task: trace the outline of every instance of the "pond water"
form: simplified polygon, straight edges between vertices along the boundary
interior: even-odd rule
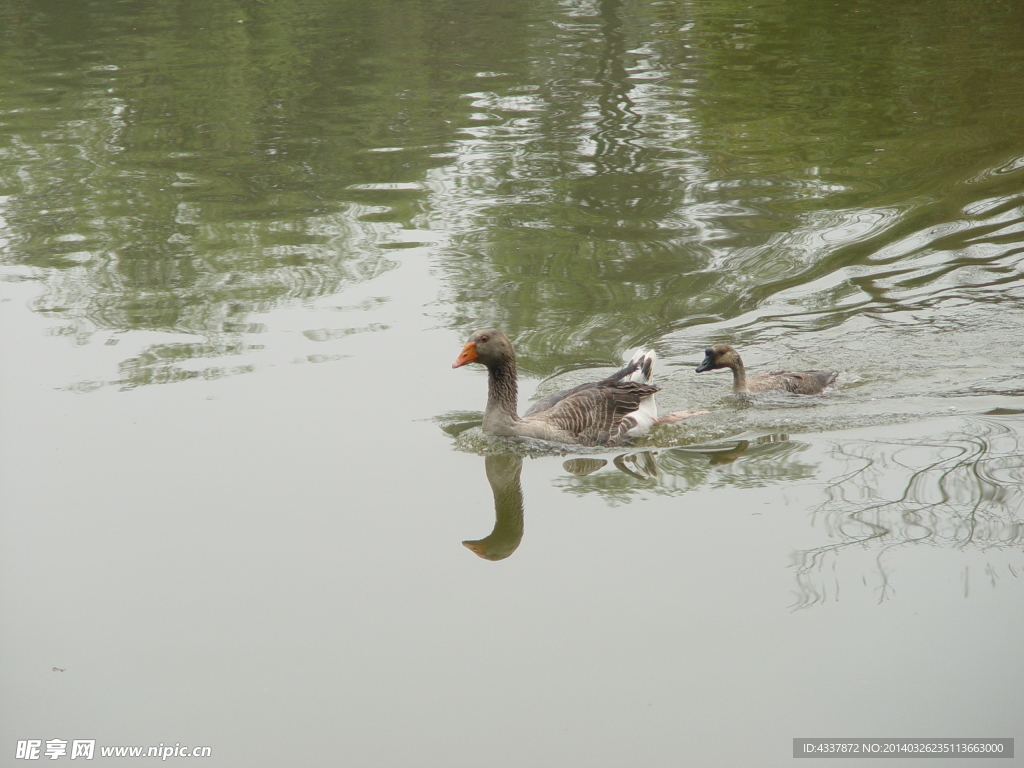
[[[147,762],[100,754],[106,746],[210,746],[209,766],[352,765],[790,765],[794,737],[1024,737],[1024,610],[1024,113],[1024,10],[1014,1],[883,3],[577,0],[527,3],[393,0],[76,4],[28,0],[0,5],[0,753],[38,741],[94,740],[96,765]],[[520,402],[606,374],[641,345],[658,351],[659,408],[710,411],[613,450],[520,443],[481,435],[487,373],[450,364],[473,329],[496,326],[510,334],[521,366]],[[709,343],[733,343],[751,369],[839,369],[840,386],[824,395],[733,398],[725,372],[693,373]]]

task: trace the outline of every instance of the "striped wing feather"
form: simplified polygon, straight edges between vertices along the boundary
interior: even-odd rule
[[[551,395],[539,401],[526,413],[524,418],[539,418],[559,429],[576,436],[580,443],[592,445],[614,443],[621,439],[637,422],[630,415],[639,408],[640,400],[659,391],[659,387],[622,380],[617,374],[601,382],[586,384]]]
[[[653,373],[653,360],[650,353],[638,353],[633,360],[621,369],[608,377],[598,382],[591,382],[568,389],[559,391],[546,396],[536,402],[525,412],[524,417],[528,417],[542,413],[554,407],[557,403],[565,398],[573,396],[581,391],[597,387],[607,387],[619,384],[630,378],[633,373],[639,370],[643,383],[650,384]]]

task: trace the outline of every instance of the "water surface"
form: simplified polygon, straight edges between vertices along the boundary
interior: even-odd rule
[[[36,0],[0,7],[0,469],[2,484],[0,749],[10,755],[20,739],[95,739],[98,745],[210,745],[209,765],[471,765],[484,750],[494,765],[790,765],[793,737],[1017,737],[1024,708],[1020,655],[1024,488],[1024,365],[1017,350],[1024,323],[1024,17],[1017,3],[615,2],[345,2],[68,4]],[[605,374],[641,345],[659,352],[660,408],[711,411],[614,450],[579,450],[487,438],[479,432],[485,373],[449,365],[472,329],[501,326],[518,349],[522,401]],[[841,369],[841,387],[821,397],[732,398],[726,374],[692,371],[711,342],[736,345],[750,369]]]

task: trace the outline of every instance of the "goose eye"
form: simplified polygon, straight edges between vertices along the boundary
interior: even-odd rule
[[[485,335],[484,335],[480,337],[480,341],[482,342],[486,342],[489,340],[489,336]]]

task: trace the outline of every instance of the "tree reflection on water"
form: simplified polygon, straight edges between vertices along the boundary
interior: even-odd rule
[[[967,420],[962,431],[935,439],[856,440],[834,444],[830,454],[848,468],[827,485],[827,499],[813,511],[813,520],[824,522],[825,530],[836,543],[794,553],[793,562],[797,577],[798,597],[795,607],[801,608],[839,597],[839,577],[827,581],[824,573],[835,569],[841,554],[857,547],[872,552],[878,582],[876,589],[880,603],[895,594],[887,556],[903,548],[918,545],[980,551],[1019,549],[1024,539],[1024,447],[1021,442],[1024,429],[1019,420],[980,417]],[[990,579],[997,578],[991,561],[986,566]],[[965,571],[964,591],[969,592],[969,571]],[[1017,576],[1014,566],[1007,563],[1007,573]]]

